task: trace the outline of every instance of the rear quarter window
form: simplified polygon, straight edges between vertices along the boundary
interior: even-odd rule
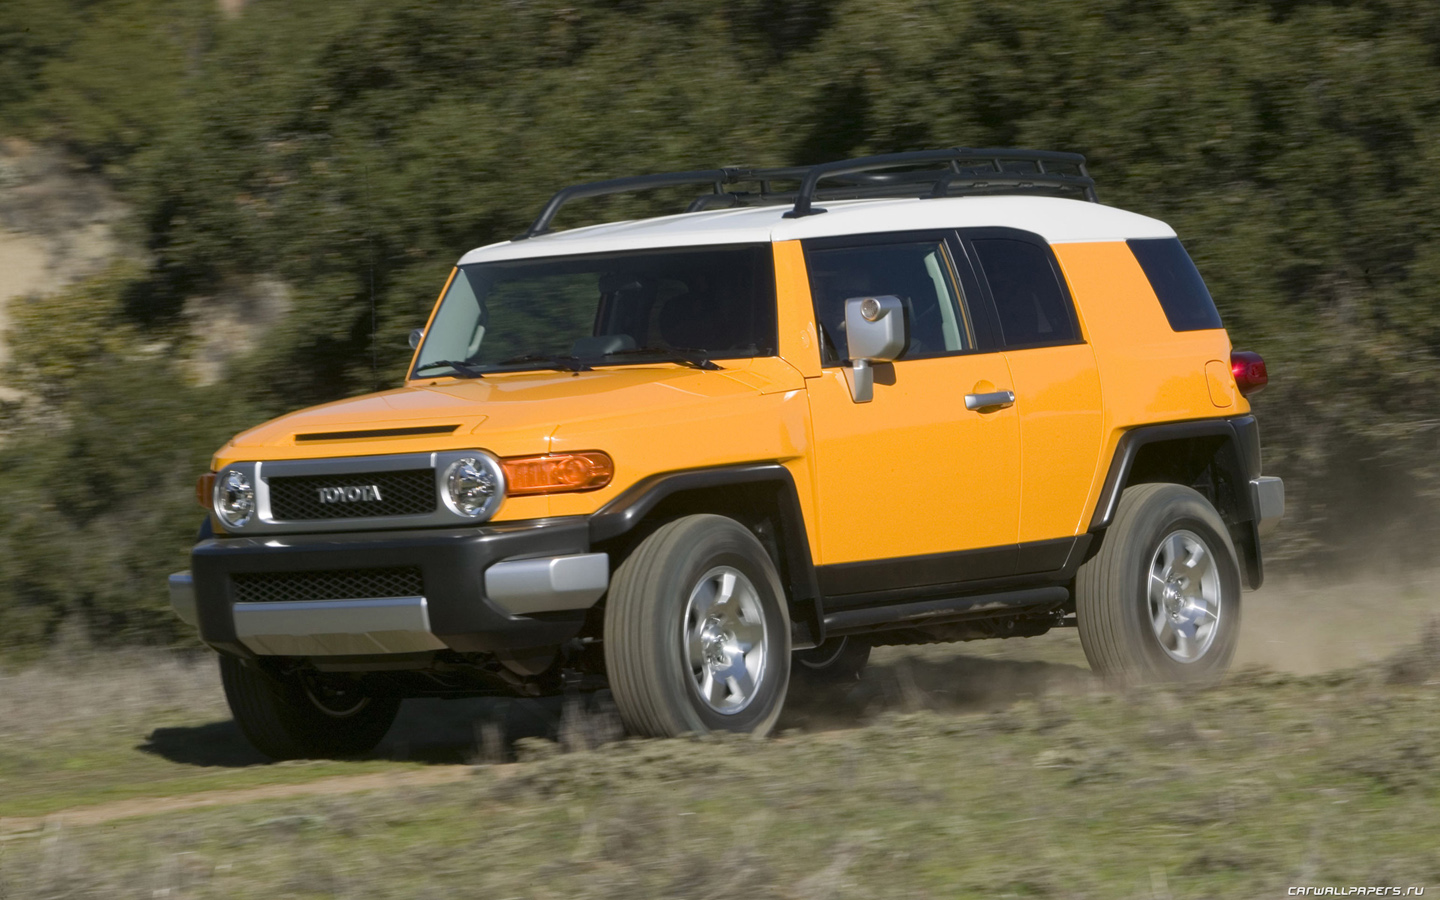
[[[1126,242],[1144,271],[1156,294],[1172,329],[1177,332],[1199,330],[1218,329],[1223,327],[1217,308],[1200,274],[1186,251],[1177,238],[1158,239],[1133,239]]]

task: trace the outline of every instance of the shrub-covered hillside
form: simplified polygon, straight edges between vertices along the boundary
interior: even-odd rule
[[[396,383],[410,329],[421,322],[451,264],[465,249],[516,234],[553,190],[573,181],[720,164],[783,165],[930,146],[1032,145],[1087,153],[1104,201],[1161,217],[1178,228],[1207,278],[1237,345],[1266,355],[1274,381],[1259,399],[1270,469],[1286,477],[1292,500],[1284,551],[1294,558],[1334,558],[1334,550],[1421,552],[1433,538],[1440,440],[1440,6],[1430,2],[992,0],[988,2],[733,0],[464,2],[439,0],[250,0],[12,0],[0,5],[0,133],[62,147],[111,180],[135,210],[129,237],[143,252],[90,283],[13,308],[7,386],[21,393],[0,427],[0,643],[42,643],[73,613],[99,637],[169,639],[162,575],[181,566],[198,517],[189,488],[211,450],[236,428],[293,407]],[[217,307],[278,283],[287,298],[262,340],[228,342],[202,327]],[[588,209],[590,216],[645,212],[649,199]],[[201,378],[198,358],[218,352],[224,368]]]

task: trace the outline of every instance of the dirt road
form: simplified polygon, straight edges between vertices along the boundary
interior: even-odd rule
[[[138,798],[69,809],[46,816],[0,818],[0,840],[18,836],[38,834],[49,828],[60,826],[92,826],[123,819],[269,800],[299,797],[331,796],[369,791],[424,787],[460,781],[472,775],[472,766],[452,765],[409,771],[334,777],[301,784],[273,785],[244,789],[214,791],[169,797]]]

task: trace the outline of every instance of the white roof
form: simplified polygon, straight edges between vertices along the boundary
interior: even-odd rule
[[[901,199],[825,202],[826,213],[795,219],[782,217],[792,207],[785,205],[706,211],[597,225],[480,247],[464,255],[459,264],[539,257],[627,251],[651,248],[765,242],[911,230],[984,227],[1008,227],[1034,232],[1052,244],[1150,238],[1174,237],[1176,232],[1160,220],[1086,201],[1059,198],[1004,195],[922,199]]]

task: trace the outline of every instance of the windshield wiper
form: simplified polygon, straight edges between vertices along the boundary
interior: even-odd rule
[[[424,364],[416,368],[416,374],[423,370],[441,367],[450,367],[459,377],[468,378],[484,378],[483,373],[480,367],[466,361],[442,360]]]
[[[710,360],[704,351],[681,348],[645,347],[613,351],[604,354],[605,357],[646,355],[653,357],[658,361],[672,362],[693,368],[705,370],[718,370],[722,368]]]
[[[574,356],[545,355],[541,354],[527,354],[506,360],[496,365],[503,366],[526,364],[534,365],[541,368],[546,368],[577,373],[591,370],[591,366]]]

